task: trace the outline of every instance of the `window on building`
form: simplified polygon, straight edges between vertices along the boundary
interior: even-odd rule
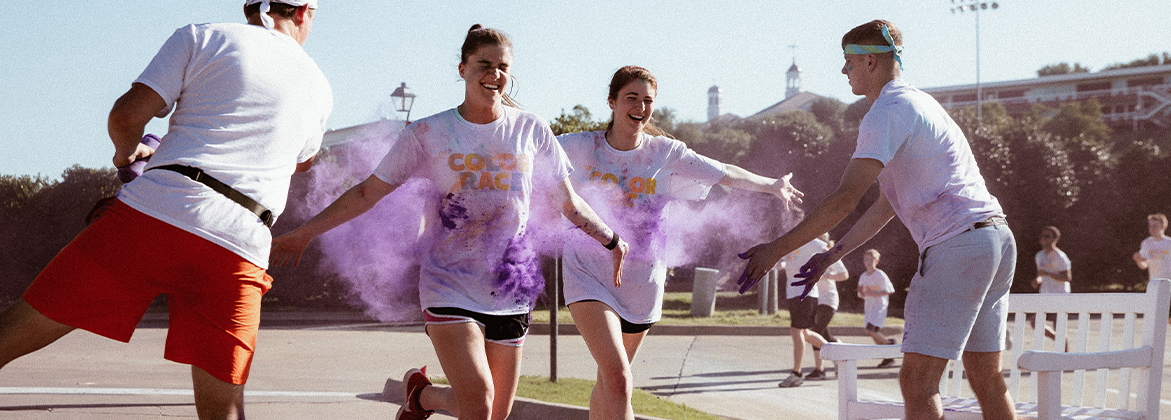
[[[1132,79],[1127,81],[1127,87],[1135,87],[1152,86],[1164,84],[1163,77],[1148,77],[1150,78]]]
[[[961,94],[953,95],[952,99],[955,102],[971,102],[976,101],[977,97],[975,93],[970,94]]]
[[[1017,89],[1015,90],[1011,90],[1001,91],[997,92],[997,96],[1002,99],[1009,98],[1015,98],[1024,97],[1026,90],[1024,89]]]
[[[1111,84],[1108,80],[1103,82],[1100,82],[1079,84],[1075,87],[1077,92],[1084,92],[1093,91],[1108,90],[1111,88]]]

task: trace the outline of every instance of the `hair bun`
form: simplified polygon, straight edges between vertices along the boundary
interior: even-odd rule
[[[472,25],[468,32],[470,33],[471,32],[484,28],[483,25],[477,23],[477,24]]]

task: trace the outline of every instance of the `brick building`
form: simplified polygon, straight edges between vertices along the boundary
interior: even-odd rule
[[[1035,103],[1055,107],[1064,102],[1085,100],[1093,97],[1102,104],[1103,120],[1114,129],[1135,129],[1152,126],[1171,128],[1171,65],[1161,65],[1110,70],[1091,73],[1080,73],[1046,76],[1030,79],[985,83],[980,86],[984,101],[996,101],[1001,103],[1011,115],[1018,115],[1028,111]],[[935,97],[946,109],[976,105],[977,89],[975,84],[922,89]]]

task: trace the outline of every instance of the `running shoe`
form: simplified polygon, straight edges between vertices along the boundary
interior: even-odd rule
[[[886,358],[888,359],[884,359],[875,367],[878,368],[885,368],[893,365],[895,361],[895,359],[891,358]]]
[[[403,382],[404,392],[404,401],[396,415],[395,420],[421,420],[429,418],[434,412],[434,410],[424,410],[421,406],[419,399],[423,388],[432,385],[426,375],[426,366],[420,369],[410,369],[404,376]]]
[[[816,380],[823,380],[827,378],[826,374],[824,370],[815,370],[805,376],[805,379]]]
[[[799,372],[791,372],[789,377],[784,380],[778,384],[778,387],[784,388],[797,387],[801,385],[805,380]]]

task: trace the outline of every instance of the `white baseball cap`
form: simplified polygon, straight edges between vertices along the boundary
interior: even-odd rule
[[[270,3],[273,2],[281,3],[299,7],[301,6],[308,5],[310,9],[317,9],[317,0],[246,0],[245,6],[260,3],[260,11],[262,23],[266,28],[271,29],[274,27],[274,22],[268,14],[270,10]]]

